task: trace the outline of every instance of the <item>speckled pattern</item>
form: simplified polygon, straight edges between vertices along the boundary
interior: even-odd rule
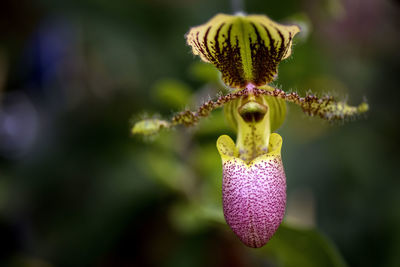
[[[224,216],[228,224],[234,232],[247,246],[257,248],[266,244],[277,230],[284,216],[286,203],[286,179],[280,155],[264,155],[257,158],[249,165],[237,158],[233,158],[223,163],[223,189],[222,187]]]

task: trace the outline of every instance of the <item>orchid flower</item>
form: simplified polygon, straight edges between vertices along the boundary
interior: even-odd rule
[[[282,221],[285,213],[286,199],[286,179],[281,156],[282,137],[275,132],[284,121],[286,114],[286,101],[298,105],[307,115],[320,117],[328,121],[341,120],[362,114],[368,110],[368,105],[363,103],[356,107],[347,105],[344,101],[336,101],[330,95],[319,98],[311,94],[301,97],[296,93],[287,93],[283,90],[274,88],[269,85],[277,76],[277,69],[280,62],[290,56],[293,38],[300,30],[299,26],[279,24],[262,15],[234,15],[218,14],[206,23],[190,29],[186,36],[187,43],[192,49],[193,55],[199,55],[203,61],[213,64],[221,73],[222,82],[231,89],[231,93],[206,102],[195,111],[186,110],[179,113],[170,120],[150,119],[137,122],[132,129],[133,134],[151,135],[165,128],[170,128],[178,125],[193,126],[202,118],[206,117],[216,108],[224,107],[226,119],[237,132],[236,143],[227,135],[220,136],[217,141],[217,148],[222,159],[223,179],[222,185],[223,209],[225,220],[233,231],[245,245],[256,248],[265,245],[275,233]]]

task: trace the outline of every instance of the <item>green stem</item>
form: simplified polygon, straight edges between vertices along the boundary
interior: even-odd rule
[[[244,12],[244,5],[243,0],[231,0],[231,5],[233,13],[236,14],[234,13]]]

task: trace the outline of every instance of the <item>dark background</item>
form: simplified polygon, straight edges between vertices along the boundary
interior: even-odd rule
[[[185,43],[184,35],[191,26],[202,24],[219,12],[232,13],[231,1],[199,0],[153,0],[9,1],[0,2],[0,266],[312,266],[298,261],[305,246],[312,246],[308,239],[292,250],[287,249],[288,244],[298,239],[292,233],[274,254],[245,248],[223,222],[220,196],[221,166],[215,143],[219,135],[226,133],[234,137],[219,110],[194,129],[179,129],[163,133],[151,140],[130,136],[130,128],[133,122],[146,116],[168,117],[185,107],[194,107],[210,96],[214,97],[221,89],[214,69],[200,63]],[[296,38],[292,57],[281,64],[277,86],[304,94],[310,89],[316,93],[328,92],[355,105],[365,97],[370,105],[369,114],[350,122],[340,122],[332,125],[317,118],[308,118],[295,106],[290,105],[286,122],[279,131],[283,138],[282,155],[287,177],[288,189],[287,225],[301,229],[315,229],[326,238],[350,266],[400,266],[400,237],[399,114],[400,7],[398,1],[380,0],[287,0],[279,1],[249,0],[244,3],[246,12],[265,14],[278,21],[298,21],[304,32]],[[271,249],[284,234],[280,233],[271,245]],[[284,263],[289,257],[295,264]]]

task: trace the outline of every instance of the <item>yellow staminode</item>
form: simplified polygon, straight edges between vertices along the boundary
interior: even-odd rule
[[[275,78],[279,62],[290,56],[291,52],[292,39],[300,30],[299,26],[293,25],[288,26],[276,23],[264,15],[248,15],[250,16],[218,14],[205,24],[191,28],[187,35],[187,42],[192,48],[193,53],[200,56],[203,61],[211,63],[217,67],[221,72],[223,81],[229,86],[236,88],[243,88],[249,83],[259,86],[267,84]]]

